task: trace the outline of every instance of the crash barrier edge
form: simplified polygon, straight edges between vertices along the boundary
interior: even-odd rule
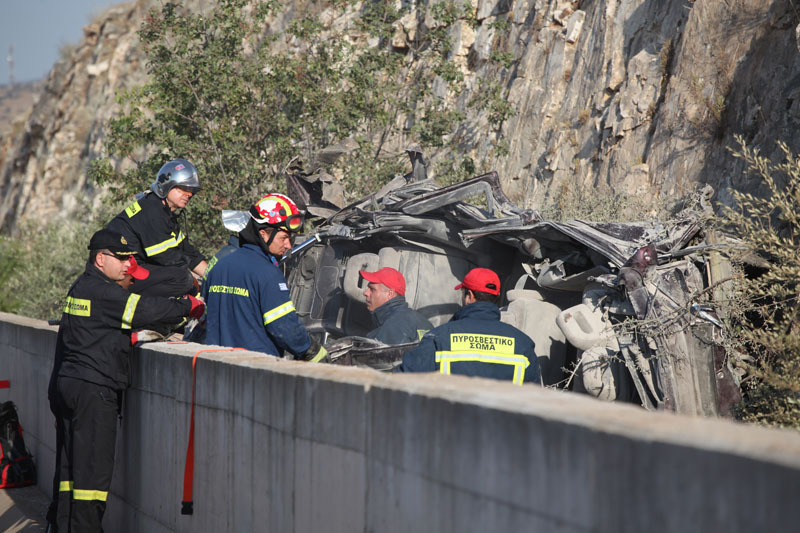
[[[207,352],[197,358],[194,515],[179,514],[190,417],[193,355],[206,346],[157,343],[143,346],[132,358],[133,385],[126,397],[117,448],[117,460],[104,528],[114,531],[490,531],[584,531],[791,530],[800,518],[800,438],[795,433],[662,413],[649,413],[631,406],[606,404],[576,395],[455,376],[393,376],[373,371],[271,359],[251,352]],[[28,447],[36,457],[41,490],[50,493],[55,436],[46,394],[57,330],[43,322],[0,313],[0,379],[9,380],[12,388],[0,390],[0,400],[12,399],[17,404]]]

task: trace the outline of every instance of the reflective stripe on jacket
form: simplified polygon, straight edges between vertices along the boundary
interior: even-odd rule
[[[206,258],[192,246],[179,226],[176,215],[172,213],[159,197],[152,193],[148,194],[131,204],[108,223],[106,227],[122,234],[133,248],[137,250],[144,263],[151,263],[164,266],[178,266],[192,269]]]
[[[402,364],[395,370],[399,372],[431,372],[438,371],[445,374],[458,374],[508,380],[520,385],[524,382],[540,383],[540,367],[535,354],[533,341],[525,334],[516,328],[500,321],[500,312],[497,306],[488,302],[476,302],[460,309],[449,322],[433,329],[424,335],[419,345],[404,355]]]
[[[220,259],[209,273],[203,288],[206,304],[206,343],[220,346],[239,347],[280,357],[284,349],[297,356],[303,355],[311,347],[311,339],[299,319],[289,295],[288,285],[282,273],[273,261],[257,245],[245,244],[235,252]]]
[[[60,323],[54,372],[62,376],[75,378],[120,390],[128,387],[130,374],[131,331],[162,322],[176,322],[188,315],[191,305],[190,300],[138,295],[129,292],[105,276],[96,266],[87,263],[86,270],[72,286],[67,296]]]
[[[425,333],[433,328],[432,324],[423,316],[410,308],[403,296],[396,296],[374,310],[372,317],[379,327],[367,333],[366,337],[377,340],[386,344],[402,344],[419,341]]]

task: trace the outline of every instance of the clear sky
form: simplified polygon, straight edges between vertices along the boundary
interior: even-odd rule
[[[7,58],[10,44],[14,45],[14,70],[17,83],[43,79],[59,57],[59,49],[66,44],[77,44],[83,36],[82,29],[109,6],[124,3],[119,0],[0,0],[0,81],[0,86],[9,83],[9,64]]]

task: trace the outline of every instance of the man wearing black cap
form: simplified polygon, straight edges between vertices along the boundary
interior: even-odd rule
[[[462,308],[454,314],[450,322],[433,329],[424,335],[419,345],[405,354],[397,372],[440,372],[444,374],[459,374],[507,380],[521,386],[525,382],[540,383],[540,368],[534,350],[534,343],[525,333],[510,325],[500,321],[500,311],[496,304],[500,289],[500,281],[496,273],[486,268],[477,268],[470,271],[456,288],[462,291]]]
[[[51,408],[56,417],[57,433],[58,517],[52,517],[48,512],[48,521],[57,521],[58,531],[100,531],[113,470],[116,427],[120,396],[129,385],[132,330],[162,321],[177,321],[186,316],[201,316],[203,311],[203,303],[190,296],[181,299],[143,296],[129,292],[119,285],[130,271],[134,250],[120,233],[104,229],[94,234],[89,245],[90,255],[84,272],[72,286],[68,293],[59,328],[54,366],[48,391]],[[140,280],[147,276],[146,269],[139,266],[131,275]]]
[[[360,270],[360,274],[368,283],[364,293],[368,310],[372,313],[372,317],[377,326],[365,336],[387,344],[401,344],[419,341],[424,333],[433,328],[432,324],[423,316],[409,307],[405,299],[406,282],[401,272],[391,267],[384,267],[375,272]]]

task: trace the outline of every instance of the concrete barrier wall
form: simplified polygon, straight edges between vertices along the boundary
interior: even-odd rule
[[[197,361],[194,515],[182,516],[180,506],[190,412],[192,355],[208,346],[158,343],[138,350],[133,359],[134,382],[124,405],[113,485],[105,522],[105,531],[180,532],[264,531],[277,532],[398,532],[533,531],[556,532],[621,531],[791,531],[800,524],[800,437],[796,433],[661,413],[649,413],[633,406],[607,404],[578,395],[483,380],[437,375],[393,376],[368,370],[283,361],[248,352],[206,352]],[[28,446],[35,452],[40,471],[39,485],[49,493],[53,467],[54,429],[45,394],[57,331],[42,322],[0,314],[0,379],[11,379],[11,389],[0,391],[0,400],[13,399],[18,406]]]

